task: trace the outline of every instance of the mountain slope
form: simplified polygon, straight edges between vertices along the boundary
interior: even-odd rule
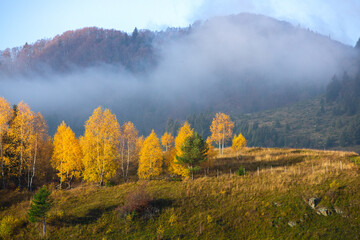
[[[90,28],[67,32],[50,40],[46,40],[17,49],[3,51],[0,55],[3,71],[8,73],[0,76],[2,87],[0,94],[14,104],[24,99],[35,111],[41,111],[50,123],[51,132],[55,131],[57,125],[64,119],[80,135],[83,130],[83,125],[93,109],[100,105],[111,108],[121,123],[129,120],[135,123],[142,134],[147,134],[153,129],[163,133],[168,117],[184,120],[188,114],[209,111],[213,113],[220,111],[233,114],[256,112],[280,107],[308,99],[323,93],[326,85],[334,74],[342,74],[344,70],[353,73],[354,49],[316,33],[265,16],[249,14],[237,15],[213,18],[184,29],[170,29],[164,32],[136,31],[130,36],[119,31]]]
[[[333,81],[329,84],[325,95],[281,108],[256,113],[233,116],[236,120],[236,131],[242,132],[249,141],[250,146],[287,147],[323,148],[345,149],[360,152],[360,110],[359,106],[360,100],[359,90],[360,82],[360,75],[351,78],[345,73],[341,80],[337,80],[338,78],[334,77]]]

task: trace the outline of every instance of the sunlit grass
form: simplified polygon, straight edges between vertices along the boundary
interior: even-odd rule
[[[245,148],[239,158],[228,147],[222,155],[218,155],[211,166],[204,168],[193,181],[177,181],[155,180],[147,182],[146,190],[154,200],[158,213],[150,218],[135,215],[121,216],[118,209],[125,204],[127,194],[141,186],[143,182],[132,182],[111,187],[99,187],[89,184],[69,190],[54,190],[52,194],[54,201],[48,221],[48,237],[52,239],[200,239],[247,239],[251,238],[266,239],[318,238],[335,239],[342,238],[355,239],[359,234],[360,221],[358,215],[360,208],[359,170],[354,161],[358,154],[349,152],[323,151],[303,149],[277,149]],[[26,219],[26,213],[29,206],[30,193],[24,192],[2,192],[0,218],[11,216],[19,221],[13,224],[12,238],[35,239],[39,238],[40,226],[29,224]],[[313,196],[321,199],[320,205],[331,209],[340,208],[344,214],[334,214],[328,217],[319,215],[305,203]],[[245,167],[247,175],[238,177],[234,172],[241,166]],[[12,199],[21,199],[5,205],[5,193]],[[288,224],[289,220],[295,222],[296,226],[291,228]]]

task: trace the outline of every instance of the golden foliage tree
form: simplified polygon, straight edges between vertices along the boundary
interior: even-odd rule
[[[150,179],[153,177],[159,176],[161,174],[162,168],[162,151],[159,139],[158,138],[153,129],[151,133],[146,139],[145,139],[139,154],[139,160],[138,175],[140,179]]]
[[[36,181],[36,185],[42,185],[54,181],[56,177],[56,169],[54,169],[52,165],[53,145],[53,139],[47,134],[45,135],[48,135],[43,137],[45,138],[38,142],[38,153],[36,159],[36,176],[34,180],[34,184]]]
[[[180,128],[177,136],[175,140],[175,152],[173,160],[170,164],[169,168],[169,172],[175,174],[179,175],[186,179],[189,178],[190,174],[189,170],[186,166],[179,164],[178,159],[177,161],[176,156],[182,156],[183,154],[181,148],[187,138],[193,135],[193,129],[191,129],[189,122],[185,122],[181,128]]]
[[[127,122],[125,123],[124,123],[121,129],[121,145],[120,143],[121,151],[120,149],[121,155],[121,168],[123,176],[123,178],[125,182],[127,181],[130,163],[131,161],[135,162],[138,155],[137,148],[136,149],[138,132],[137,130],[132,122]]]
[[[1,166],[2,184],[4,189],[5,187],[5,179],[4,160],[3,155],[4,151],[3,146],[3,138],[5,134],[8,130],[9,129],[9,125],[8,124],[13,115],[13,112],[11,107],[9,103],[2,97],[0,97],[0,156]]]
[[[37,166],[37,162],[39,155],[39,150],[47,144],[43,144],[49,139],[48,131],[48,127],[41,113],[37,113],[34,117],[33,121],[32,132],[30,136],[31,157],[32,157],[28,163],[28,188],[30,191],[32,190],[33,180],[35,176]],[[43,152],[40,152],[40,158],[44,157]]]
[[[84,171],[83,175],[85,180],[99,183],[99,185],[102,185],[104,181],[109,181],[111,177],[115,175],[117,167],[116,159],[119,157],[119,149],[118,149],[120,134],[120,127],[115,115],[108,109],[103,110],[100,106],[93,111],[92,116],[86,121],[85,128],[85,133],[80,142],[84,156],[83,157]]]
[[[12,162],[12,166],[17,166],[19,170],[17,174],[20,189],[22,187],[21,183],[22,178],[25,178],[26,166],[30,167],[29,166],[29,162],[31,159],[31,155],[33,147],[32,146],[32,134],[34,133],[33,128],[34,113],[31,110],[28,105],[21,101],[17,106],[17,110],[14,115],[16,115],[11,124],[9,134],[13,141],[14,142],[19,143],[13,145],[11,150],[15,156],[15,159],[11,159],[12,161],[16,161],[16,163]]]
[[[237,136],[235,135],[232,141],[232,147],[233,151],[237,154],[238,158],[240,157],[240,153],[243,148],[245,147],[247,142],[244,136],[241,133]]]
[[[165,149],[166,153],[168,150],[169,149],[173,146],[174,142],[174,137],[170,134],[172,133],[165,132],[161,139],[162,146],[166,148]]]
[[[203,162],[201,166],[204,168],[208,168],[213,166],[213,162],[217,154],[212,143],[213,142],[209,136],[206,140],[206,142],[208,149],[207,154],[207,158],[205,162]]]
[[[215,117],[216,118],[213,118],[212,124],[210,128],[211,134],[212,132],[211,139],[214,141],[218,143],[219,149],[219,153],[223,154],[224,145],[227,140],[231,139],[233,132],[234,124],[231,120],[229,116],[223,113],[217,113]]]
[[[74,133],[69,126],[66,125],[64,120],[59,126],[54,136],[54,148],[52,160],[53,167],[58,171],[58,175],[60,179],[60,190],[62,187],[62,183],[67,181],[70,189],[71,185],[72,178],[80,177],[82,169],[82,154],[79,142]]]

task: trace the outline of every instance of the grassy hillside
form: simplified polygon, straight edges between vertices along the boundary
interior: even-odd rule
[[[206,171],[201,172],[194,181],[178,181],[166,179],[143,182],[139,181],[110,187],[99,187],[88,185],[68,190],[53,190],[52,195],[54,202],[49,214],[47,239],[54,239],[310,239],[358,239],[360,235],[360,187],[359,168],[354,163],[360,164],[360,158],[356,153],[330,151],[286,149],[247,148],[240,159],[235,156],[230,149],[226,149],[225,154],[216,158]],[[26,192],[10,191],[0,191],[0,236],[5,239],[40,239],[41,225],[30,224],[27,220],[27,210],[30,204],[31,194]],[[313,210],[308,204],[309,198],[317,198],[321,201]],[[242,165],[245,169],[246,176],[238,176],[233,172]],[[130,209],[140,202],[144,205],[128,215],[124,209]],[[326,208],[330,216],[324,216],[320,212]]]
[[[244,133],[251,146],[266,146],[271,147],[275,146],[284,147],[302,147],[309,148],[343,150],[360,152],[360,146],[355,144],[344,144],[342,138],[343,133],[350,134],[348,128],[358,122],[360,114],[347,115],[349,114],[335,114],[337,105],[328,104],[324,103],[324,98],[323,96],[281,108],[266,111],[235,116],[236,127],[236,131]]]

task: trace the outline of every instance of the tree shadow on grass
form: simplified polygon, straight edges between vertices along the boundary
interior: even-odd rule
[[[139,218],[147,220],[155,218],[165,209],[173,205],[173,200],[169,199],[160,198],[158,199],[154,199],[149,202],[149,205],[144,207],[141,211],[136,213]]]
[[[55,217],[50,220],[50,224],[54,226],[69,226],[81,224],[81,225],[85,225],[93,223],[97,221],[104,213],[109,212],[113,210],[118,206],[116,205],[111,205],[113,206],[104,207],[100,207],[89,209],[84,216],[80,216],[80,217],[72,215],[67,215],[59,218]]]
[[[33,193],[26,191],[28,190],[21,191],[17,191],[6,189],[2,190],[0,190],[0,211],[6,209],[23,201],[28,201],[31,197]]]
[[[248,157],[243,157],[242,159],[232,158],[225,158],[221,159],[221,162],[213,167],[212,168],[213,172],[219,170],[217,171],[225,172],[229,172],[229,169],[232,169],[234,171],[240,167],[241,166],[245,168],[247,172],[252,172],[257,171],[258,167],[260,170],[263,169],[273,167],[273,168],[286,166],[288,167],[299,163],[304,161],[306,157],[307,156],[295,156],[287,157],[285,156],[282,158],[271,160],[264,160],[256,161],[254,157],[250,157],[246,156]]]

